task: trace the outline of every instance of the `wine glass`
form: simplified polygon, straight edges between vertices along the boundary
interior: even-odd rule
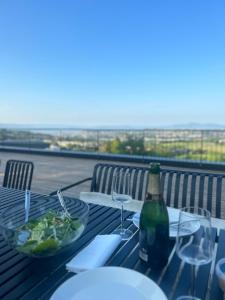
[[[179,217],[178,230],[176,240],[176,252],[179,257],[185,262],[192,265],[191,295],[178,297],[177,299],[181,300],[201,300],[195,296],[196,267],[209,263],[212,259],[213,245],[212,232],[211,225],[210,212],[204,209],[196,207],[186,207],[181,209]]]
[[[132,200],[131,193],[131,178],[129,172],[122,169],[123,170],[116,170],[116,171],[113,176],[112,185],[112,199],[115,201],[119,202],[121,205],[121,222],[119,228],[118,228],[112,233],[121,235],[122,240],[126,240],[129,239],[133,232],[128,229],[125,229],[123,224],[124,220],[123,211],[123,207],[124,203],[127,203]]]

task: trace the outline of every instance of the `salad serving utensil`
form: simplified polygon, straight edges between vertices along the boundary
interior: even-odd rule
[[[63,209],[64,209],[65,215],[69,218],[71,218],[71,216],[68,210],[67,209],[63,196],[61,190],[58,190],[57,193],[58,198]]]
[[[26,189],[25,192],[25,223],[27,223],[29,218],[30,204],[30,191]]]

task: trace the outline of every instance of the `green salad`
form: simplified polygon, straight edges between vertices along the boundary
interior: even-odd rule
[[[57,213],[54,211],[48,211],[46,214],[35,220],[31,220],[24,225],[18,228],[15,233],[15,237],[16,249],[21,252],[32,255],[37,256],[47,256],[53,254],[59,250],[64,246],[70,243],[78,238],[83,230],[84,226],[78,219],[71,218],[64,213]]]

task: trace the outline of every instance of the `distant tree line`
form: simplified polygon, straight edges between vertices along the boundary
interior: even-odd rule
[[[122,140],[119,138],[118,137],[111,141],[106,142],[105,146],[104,147],[105,152],[113,153],[118,154],[127,154],[140,155],[140,154],[144,155],[148,153],[145,150],[144,139],[131,136],[132,135],[127,135],[126,139]]]

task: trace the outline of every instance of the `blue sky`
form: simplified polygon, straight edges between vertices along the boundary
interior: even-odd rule
[[[58,124],[83,126],[124,125],[151,127],[152,126],[192,122],[225,124],[225,0],[77,0],[0,0],[0,123]]]

